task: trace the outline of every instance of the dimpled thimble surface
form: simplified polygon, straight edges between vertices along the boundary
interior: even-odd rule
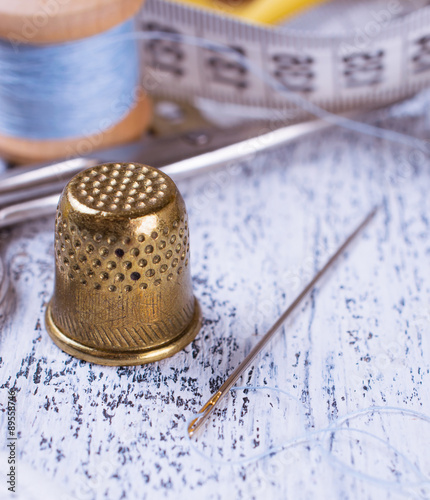
[[[189,231],[185,204],[175,184],[167,175],[156,169],[145,165],[116,163],[96,166],[75,176],[64,189],[57,211],[55,240],[56,272],[54,293],[46,312],[46,326],[51,337],[61,349],[77,357],[100,364],[115,365],[141,364],[158,360],[173,355],[194,339],[200,329],[201,319],[199,304],[193,295],[189,260]]]

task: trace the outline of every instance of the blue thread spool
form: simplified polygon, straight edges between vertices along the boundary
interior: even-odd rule
[[[142,0],[22,0],[18,3],[0,0],[0,16],[2,20],[0,28],[0,132],[0,156],[16,161],[44,161],[87,154],[94,150],[120,144],[137,138],[148,126],[151,110],[149,101],[139,87],[139,63],[136,42],[129,34],[133,31],[132,17],[141,6]]]

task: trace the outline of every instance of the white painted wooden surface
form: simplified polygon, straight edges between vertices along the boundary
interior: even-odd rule
[[[374,406],[402,408],[430,416],[429,366],[430,352],[430,185],[429,158],[404,148],[341,130],[334,130],[305,139],[245,164],[231,175],[224,172],[178,184],[187,204],[191,221],[192,269],[196,296],[200,299],[205,318],[204,327],[194,343],[173,358],[145,366],[115,369],[81,362],[61,352],[49,339],[44,326],[44,310],[53,288],[53,217],[0,233],[17,298],[15,310],[1,328],[0,349],[1,450],[0,461],[2,497],[6,498],[5,409],[8,387],[18,388],[18,497],[24,499],[95,499],[220,498],[357,499],[430,498],[430,420],[392,410],[368,412],[347,420],[343,417]],[[199,455],[186,438],[186,422],[251,348],[325,258],[377,201],[384,202],[378,218],[301,308],[245,377],[244,384],[281,388],[289,395],[267,390],[233,393],[200,437],[195,447],[213,462]],[[398,108],[381,124],[425,138],[430,135],[429,96],[425,94]],[[283,443],[290,444],[284,452],[246,464],[218,464],[255,456]],[[316,433],[332,424],[338,431]],[[305,436],[293,447],[291,441]]]

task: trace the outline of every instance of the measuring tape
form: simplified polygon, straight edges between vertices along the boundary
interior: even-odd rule
[[[430,85],[430,7],[425,7],[401,17],[399,13],[400,2],[389,1],[385,9],[375,10],[371,19],[350,35],[330,36],[301,31],[249,24],[237,19],[163,0],[148,0],[138,14],[138,28],[145,32],[159,32],[179,37],[175,40],[161,38],[145,42],[144,53],[145,70],[154,73],[154,92],[167,98],[189,99],[197,97],[246,106],[287,109],[292,107],[291,95],[300,96],[322,108],[337,112],[348,109],[387,104],[407,97]],[[228,47],[251,63],[257,71],[250,71],[249,67],[227,53],[185,42],[188,36]],[[273,78],[285,92],[277,92],[260,77],[265,74]]]

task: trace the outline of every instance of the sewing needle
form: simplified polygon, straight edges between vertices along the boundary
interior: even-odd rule
[[[219,389],[206,403],[200,410],[197,417],[188,425],[188,433],[191,438],[212,413],[223,397],[225,397],[240,377],[250,365],[287,319],[320,279],[331,267],[348,246],[373,218],[379,207],[375,207],[365,218],[357,228],[353,231],[319,271],[314,276],[311,280],[256,345],[223,384]]]

